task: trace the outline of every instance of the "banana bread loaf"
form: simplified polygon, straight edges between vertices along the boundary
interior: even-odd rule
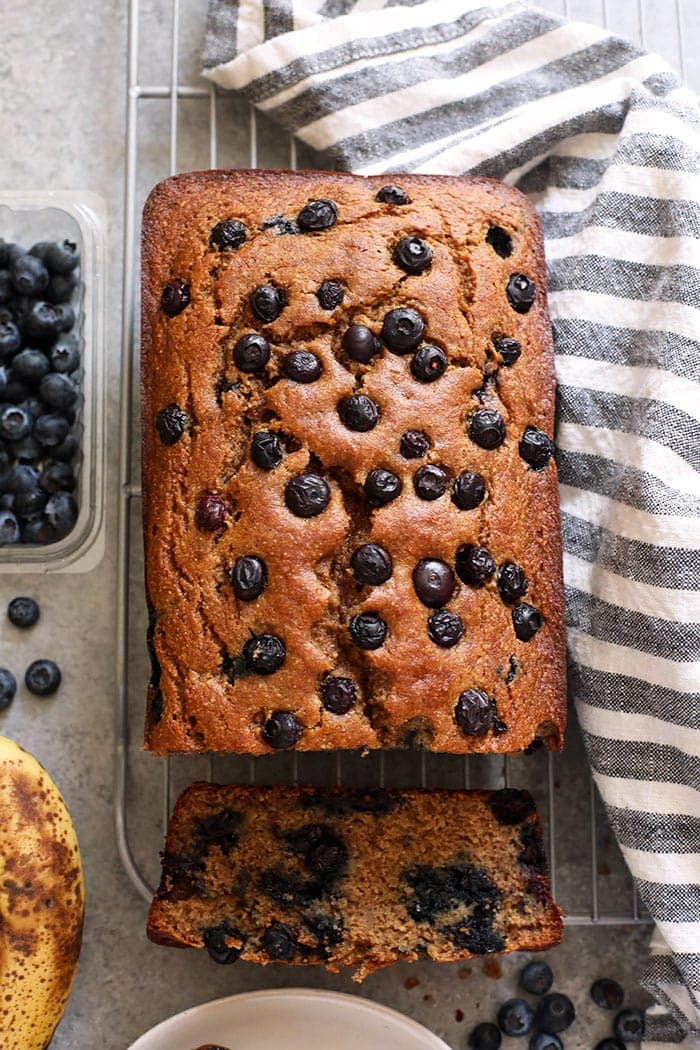
[[[539,740],[559,748],[565,723],[565,657],[557,476],[552,454],[554,371],[540,223],[527,198],[506,185],[483,179],[406,175],[371,178],[324,172],[217,171],[179,175],[156,186],[146,204],[143,227],[142,373],[144,529],[152,670],[145,745],[158,753],[201,750],[261,753],[292,747],[303,749],[421,746],[441,752],[516,752]]]
[[[357,980],[394,961],[429,957],[437,961],[452,961],[488,953],[549,948],[561,939],[561,912],[551,899],[539,824],[532,798],[524,791],[368,791],[285,787],[238,787],[195,783],[178,800],[167,833],[161,883],[148,917],[148,936],[158,944],[207,948],[214,961],[227,964],[239,958],[267,965],[270,961],[322,964],[332,971],[352,965]]]

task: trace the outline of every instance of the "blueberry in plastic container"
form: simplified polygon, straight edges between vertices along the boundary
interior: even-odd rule
[[[18,520],[12,512],[8,510],[4,510],[0,512],[0,546],[11,545],[19,542],[20,538],[20,528]]]

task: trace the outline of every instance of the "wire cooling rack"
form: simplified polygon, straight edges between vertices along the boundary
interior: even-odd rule
[[[636,924],[650,921],[641,907],[590,776],[580,735],[572,714],[565,753],[504,758],[444,756],[422,753],[375,753],[364,759],[354,753],[282,754],[255,759],[230,756],[179,756],[164,760],[140,751],[148,673],[145,648],[146,612],[144,600],[138,446],[137,325],[138,232],[141,206],[151,184],[179,170],[207,167],[318,167],[321,163],[293,140],[284,142],[279,132],[236,99],[200,81],[195,67],[201,47],[203,4],[187,0],[129,0],[121,402],[118,559],[120,574],[117,626],[117,709],[115,823],[118,851],[125,870],[142,897],[148,901],[158,880],[159,854],[175,795],[195,779],[264,783],[291,782],[361,786],[499,787],[511,784],[530,789],[537,801],[548,841],[553,890],[572,925]],[[562,13],[585,17],[605,23],[608,17],[607,4],[549,1],[549,7]],[[625,5],[637,19],[625,32],[643,40],[648,17],[643,2],[616,0],[616,14]],[[681,6],[677,3],[676,63],[682,65]]]

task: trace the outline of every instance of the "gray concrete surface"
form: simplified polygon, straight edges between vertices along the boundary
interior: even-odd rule
[[[115,849],[112,822],[114,695],[116,473],[125,105],[126,5],[118,0],[46,0],[35,6],[20,0],[3,0],[0,58],[0,180],[4,188],[85,188],[104,196],[109,214],[107,291],[108,321],[104,352],[107,360],[108,454],[107,555],[90,576],[0,576],[0,607],[17,592],[37,595],[43,611],[41,624],[21,638],[0,620],[0,662],[20,672],[37,655],[57,657],[64,671],[64,687],[56,699],[42,702],[21,691],[10,710],[0,717],[0,731],[31,749],[57,778],[78,827],[86,870],[87,912],[83,952],[71,1002],[53,1043],[56,1050],[122,1050],[152,1024],[186,1007],[226,993],[268,986],[303,985],[357,991],[345,977],[248,966],[216,968],[200,955],[155,948],[144,936],[145,906],[121,870]],[[454,1047],[464,1047],[470,1020],[492,1016],[495,1002],[510,994],[521,959],[507,958],[497,964],[476,962],[468,967],[399,966],[368,979],[361,993],[401,1009],[443,1036]],[[580,1003],[580,1017],[566,1046],[590,1048],[608,1027],[585,1000],[589,980],[603,972],[621,979],[635,1000],[635,980],[645,953],[647,931],[639,928],[568,928],[563,946],[550,954],[559,986]],[[151,781],[157,791],[155,759],[137,756],[135,743],[133,801],[144,866],[153,871],[160,842],[159,810],[140,806]],[[169,4],[144,3],[142,46],[151,84],[167,82]],[[141,144],[139,193],[166,172],[167,103],[152,103]],[[206,126],[201,108],[183,106],[180,167],[206,164]],[[184,3],[182,43],[183,79],[195,76],[205,2]],[[222,163],[240,163],[244,113],[231,102],[221,112]],[[583,844],[572,838],[564,859],[572,883],[587,884],[588,874],[577,866]],[[670,23],[655,29],[655,45],[665,47],[672,61],[679,61],[678,40]],[[605,5],[571,1],[572,14],[601,21]],[[614,3],[617,29],[622,18],[636,19],[637,3]],[[604,881],[615,866],[604,858],[598,873]],[[602,831],[601,850],[615,851]],[[628,21],[630,32],[638,35],[639,23]],[[567,805],[585,805],[585,800],[567,799]],[[548,6],[561,11],[564,4],[553,0]]]

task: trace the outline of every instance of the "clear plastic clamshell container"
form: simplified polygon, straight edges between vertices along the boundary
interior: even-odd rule
[[[104,201],[95,194],[66,192],[0,192],[0,238],[27,249],[38,241],[72,241],[80,252],[79,281],[69,301],[75,313],[75,324],[72,331],[79,339],[81,362],[74,376],[79,388],[76,417],[71,431],[77,439],[79,447],[73,465],[77,484],[74,494],[78,508],[77,520],[69,533],[60,540],[43,544],[16,543],[0,546],[0,573],[84,572],[94,568],[104,553],[104,466],[105,452],[104,429],[104,361],[106,222]]]

